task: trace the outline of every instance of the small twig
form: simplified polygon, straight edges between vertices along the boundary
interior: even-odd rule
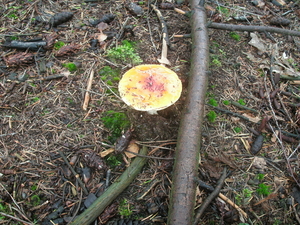
[[[70,165],[68,160],[63,153],[59,150],[58,151],[59,153],[67,165],[68,167],[71,171],[75,177],[79,184],[83,190],[85,195],[88,195],[89,193],[86,188],[84,184],[79,177],[79,174],[77,174],[71,165]]]
[[[5,216],[20,222],[24,224],[30,225],[34,225],[34,224],[20,219],[11,215],[1,212],[0,211],[0,215]]]
[[[78,206],[69,222],[66,224],[68,225],[72,222],[77,215],[80,209],[83,195],[82,191],[81,189],[79,201],[78,204]]]
[[[135,155],[140,157],[153,159],[164,160],[174,160],[174,158],[169,158],[157,157],[153,156],[143,155],[133,152],[126,150],[125,151],[127,152]]]
[[[8,134],[1,134],[0,137],[11,136],[12,135],[16,135],[18,133],[10,133]]]
[[[196,214],[194,222],[194,225],[197,225],[202,215],[206,209],[215,197],[219,195],[221,189],[225,180],[227,173],[226,167],[224,167],[222,175],[218,181],[216,188],[212,190],[211,194],[206,198],[197,211]]]
[[[87,110],[88,105],[90,98],[90,94],[89,92],[91,89],[94,76],[94,71],[92,68],[90,75],[89,79],[88,79],[86,91],[84,100],[83,107],[82,105],[83,110]]]
[[[169,40],[167,26],[165,21],[161,13],[155,5],[151,4],[151,6],[156,13],[159,20],[161,24],[163,36],[162,42],[163,42],[162,46],[162,50],[161,59],[158,59],[159,63],[163,64],[167,64],[170,65],[170,61],[167,59],[167,55],[168,47],[166,46],[170,46],[170,42]]]

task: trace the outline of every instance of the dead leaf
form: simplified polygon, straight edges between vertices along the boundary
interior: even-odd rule
[[[107,39],[107,35],[102,33],[97,33],[96,32],[95,37],[100,43],[103,41]]]
[[[138,153],[139,151],[139,147],[138,145],[134,143],[130,143],[128,146],[127,150],[131,152]],[[126,151],[125,150],[125,154],[128,158],[132,158],[136,157],[136,155],[128,152]]]
[[[101,152],[100,155],[102,158],[115,151],[114,148],[110,148],[106,150]]]
[[[103,33],[101,32],[109,27],[109,25],[107,23],[101,22],[96,26],[98,28],[101,33]]]
[[[267,164],[265,159],[261,157],[254,157],[253,162],[252,164],[255,168],[264,170],[265,169]]]

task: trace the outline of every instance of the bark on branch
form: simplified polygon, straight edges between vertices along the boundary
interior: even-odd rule
[[[259,26],[245,25],[241,25],[227,24],[210,22],[207,26],[209,28],[220,29],[224,30],[237,31],[246,31],[251,32],[255,31],[262,32],[266,32],[277,33],[300,37],[300,32],[297,31],[284,29],[275,27],[267,26]]]
[[[193,217],[195,201],[195,195],[196,185],[193,178],[197,176],[198,163],[199,165],[201,134],[204,110],[204,102],[207,83],[208,53],[208,38],[206,22],[206,15],[203,4],[199,4],[199,0],[191,0],[191,5],[193,12],[191,19],[193,49],[192,50],[190,75],[187,99],[184,113],[180,125],[177,143],[177,148],[175,156],[175,162],[173,174],[173,183],[169,211],[168,224],[175,225],[187,225],[193,223]]]

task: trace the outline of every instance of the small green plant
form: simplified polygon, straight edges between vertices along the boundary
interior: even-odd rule
[[[213,98],[210,98],[208,102],[210,105],[217,107],[218,106],[218,102]]]
[[[69,70],[69,72],[74,72],[78,69],[77,68],[76,64],[72,63],[64,63],[61,65]]]
[[[233,129],[235,133],[240,133],[242,130],[242,128],[238,127],[234,127]]]
[[[247,103],[243,100],[245,99],[239,99],[238,102],[239,104],[245,106],[246,104]]]
[[[114,168],[115,167],[119,165],[121,165],[122,161],[122,156],[120,155],[110,155],[106,160],[107,164],[110,166]]]
[[[54,49],[57,50],[58,50],[65,45],[65,43],[61,41],[57,41],[54,45]]]
[[[261,173],[257,174],[257,176],[256,176],[258,180],[262,181],[264,179],[265,175],[266,174],[259,174]]]
[[[126,217],[127,217],[131,216],[133,212],[129,203],[128,203],[127,199],[124,198],[120,203],[118,209],[120,215]]]
[[[230,101],[228,100],[224,100],[223,103],[225,105],[230,105]]]
[[[252,197],[252,195],[253,191],[248,189],[249,188],[244,188],[241,193],[236,195],[235,198],[236,202],[239,204],[244,204],[244,205],[248,204]]]
[[[235,32],[230,32],[229,34],[231,38],[237,41],[240,41],[241,39],[240,35],[239,35]]]
[[[121,136],[123,130],[129,128],[130,124],[130,123],[125,113],[120,112],[116,112],[111,110],[106,112],[105,112],[103,117],[101,119],[105,127],[109,129],[111,133],[109,134],[111,134],[108,138],[108,140],[112,143],[114,143],[115,142],[117,138]]]
[[[38,206],[40,204],[41,200],[39,196],[37,195],[33,195],[32,197],[31,195],[30,201],[31,199],[31,204],[34,206]]]
[[[2,212],[6,214],[10,214],[10,211],[8,206],[6,205],[0,200],[0,212]],[[5,218],[5,216],[0,215],[0,220],[4,220]]]
[[[221,67],[222,65],[221,61],[220,61],[218,56],[214,55],[212,55],[211,65],[214,66]]]
[[[143,62],[143,61],[140,57],[136,52],[135,50],[136,46],[136,44],[137,43],[126,40],[124,40],[121,45],[118,46],[107,51],[107,57],[112,61],[116,63],[124,64],[129,63],[136,65]]]
[[[215,122],[217,115],[215,111],[209,111],[206,116],[207,116],[208,121],[212,123]]]
[[[256,191],[257,193],[264,196],[269,196],[267,195],[271,194],[272,190],[271,192],[271,187],[263,183],[261,183],[257,186],[260,188],[256,189]]]
[[[230,11],[229,13],[229,9],[221,6],[218,6],[217,9],[220,13],[226,15],[224,16],[229,17]]]

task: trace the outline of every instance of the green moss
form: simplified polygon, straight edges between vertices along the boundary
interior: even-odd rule
[[[209,111],[206,116],[207,116],[208,121],[212,123],[215,122],[217,115],[215,111]]]
[[[54,49],[57,50],[58,50],[65,45],[65,43],[61,41],[57,41],[54,45]]]
[[[77,69],[77,68],[76,64],[72,63],[63,63],[62,66],[66,68],[71,72],[75,72]]]
[[[230,101],[228,100],[224,100],[223,103],[225,105],[230,105]]]
[[[230,32],[229,34],[231,38],[237,41],[240,41],[241,39],[240,35],[239,35],[235,32]]]
[[[240,133],[242,130],[242,128],[238,127],[234,127],[233,129],[235,133]]]
[[[256,191],[257,193],[264,196],[269,196],[267,195],[271,194],[272,190],[271,192],[271,187],[263,183],[261,183],[258,185],[259,187]]]
[[[218,106],[218,102],[213,98],[210,98],[208,103],[213,106],[217,107]]]
[[[107,51],[107,57],[112,61],[116,63],[123,64],[129,63],[135,65],[136,65],[143,62],[143,61],[140,57],[136,52],[136,50],[135,52],[136,44],[137,43],[126,40],[124,40],[121,45],[118,46]]]
[[[100,78],[109,85],[113,85],[119,81],[120,79],[120,70],[118,69],[114,69],[109,66],[104,66],[99,72]]]
[[[111,110],[106,112],[105,112],[102,118],[101,119],[105,127],[109,129],[110,131],[110,135],[108,138],[108,140],[112,143],[114,143],[118,137],[120,137],[122,133],[122,131],[130,127],[130,123],[125,113],[120,112],[116,112]]]

